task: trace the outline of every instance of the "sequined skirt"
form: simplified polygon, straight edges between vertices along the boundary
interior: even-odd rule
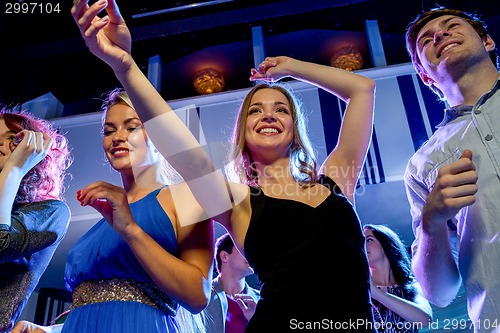
[[[158,288],[155,284],[147,282],[142,282],[132,279],[105,279],[107,280],[89,281],[83,282],[76,287],[73,292],[73,303],[71,308],[75,308],[83,305],[111,301],[133,301],[145,304],[154,307],[171,316],[175,316],[179,305]]]

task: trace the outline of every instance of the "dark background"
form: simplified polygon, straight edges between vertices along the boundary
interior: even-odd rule
[[[161,92],[166,101],[198,95],[192,86],[192,76],[197,69],[208,64],[219,69],[225,76],[225,91],[250,87],[249,72],[254,65],[252,35],[252,27],[262,27],[266,55],[288,55],[303,60],[327,64],[333,51],[342,45],[351,44],[361,50],[364,56],[364,68],[372,67],[365,26],[367,20],[377,20],[388,66],[409,62],[404,43],[404,33],[407,25],[420,11],[436,6],[436,1],[354,0],[313,0],[261,1],[227,0],[205,1],[123,0],[117,2],[133,34],[133,55],[146,73],[149,58],[158,55],[162,62]],[[89,53],[70,14],[72,0],[37,0],[36,13],[8,14],[5,10],[18,0],[1,0],[0,25],[0,103],[11,105],[22,103],[50,92],[65,106],[59,117],[98,111],[101,102],[97,99],[104,92],[119,85],[110,69]],[[492,36],[500,41],[500,8],[497,1],[485,0],[451,0],[438,3],[463,10],[479,12],[488,25]]]

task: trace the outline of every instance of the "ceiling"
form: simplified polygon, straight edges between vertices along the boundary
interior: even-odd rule
[[[364,68],[373,67],[366,30],[366,20],[375,20],[378,25],[387,65],[409,62],[404,43],[404,30],[416,14],[435,5],[435,1],[357,0],[251,0],[219,0],[177,1],[155,0],[123,0],[118,3],[133,35],[133,55],[146,73],[150,57],[160,56],[162,70],[160,91],[166,100],[187,98],[197,94],[192,85],[192,76],[196,70],[208,65],[220,69],[226,80],[225,91],[251,87],[248,76],[254,64],[252,30],[261,29],[266,55],[286,55],[309,61],[327,64],[332,53],[341,46],[351,44],[360,49],[364,57]],[[98,111],[101,103],[96,99],[103,93],[119,85],[110,69],[89,53],[70,15],[71,1],[42,1],[60,9],[60,13],[0,14],[0,37],[2,41],[0,52],[0,103],[11,105],[25,102],[50,92],[65,106],[59,117]],[[500,40],[500,7],[492,0],[444,0],[438,4],[471,11],[478,11],[488,24],[492,36]]]

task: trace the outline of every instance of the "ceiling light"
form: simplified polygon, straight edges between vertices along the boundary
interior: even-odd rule
[[[223,75],[218,71],[213,68],[205,68],[195,73],[193,79],[193,86],[199,94],[209,94],[219,92],[223,90],[225,83]]]
[[[357,49],[352,46],[346,46],[341,48],[334,52],[330,60],[330,65],[334,67],[340,68],[348,71],[352,71],[357,70],[362,68],[363,64],[363,58],[361,52]]]

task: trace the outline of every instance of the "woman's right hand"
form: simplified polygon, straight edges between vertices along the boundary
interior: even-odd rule
[[[77,199],[83,207],[88,205],[99,211],[104,218],[116,232],[122,236],[131,228],[137,225],[133,219],[125,190],[121,187],[102,181],[97,181],[86,186],[77,192]]]
[[[286,76],[290,76],[290,70],[292,66],[296,60],[292,58],[284,56],[280,56],[276,57],[266,57],[257,67],[251,69],[250,81],[262,80],[266,81],[271,82],[277,81]]]
[[[16,139],[12,142],[9,148],[12,152],[9,157],[6,163],[12,166],[20,169],[23,176],[43,159],[44,159],[52,145],[53,141],[51,137],[45,133],[23,130],[16,135]]]
[[[75,0],[71,12],[72,16],[79,28],[81,35],[89,49],[92,53],[112,67],[115,72],[127,69],[133,62],[130,54],[132,41],[130,32],[120,12],[115,0],[100,0],[89,6],[86,0]],[[97,15],[104,9],[108,14],[102,18]]]

